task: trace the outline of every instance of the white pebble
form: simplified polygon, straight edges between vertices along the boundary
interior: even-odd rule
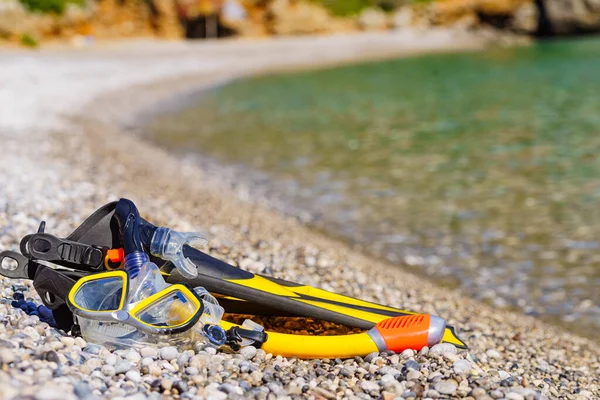
[[[434,387],[436,391],[442,394],[447,394],[449,395],[454,393],[457,389],[457,384],[452,381],[444,381],[436,383]]]
[[[176,359],[178,356],[178,350],[174,347],[169,346],[163,348],[159,350],[160,357],[164,360],[170,361]]]
[[[251,360],[257,353],[257,349],[253,346],[246,346],[239,351],[240,355],[241,355],[247,360]]]
[[[125,374],[128,379],[136,383],[140,381],[141,379],[140,373],[136,370],[130,370]]]
[[[129,361],[135,364],[137,364],[141,359],[141,358],[140,354],[136,351],[132,349],[127,353],[126,358]]]
[[[68,336],[64,336],[60,338],[60,342],[64,344],[65,346],[70,347],[74,345],[75,343],[75,338]]]
[[[493,349],[490,349],[486,351],[486,355],[490,358],[495,359],[499,359],[501,358],[501,354],[497,351]]]
[[[455,361],[452,366],[453,370],[458,374],[462,374],[466,373],[471,369],[471,365],[469,361],[461,359],[456,361]]]
[[[434,354],[438,354],[440,355],[446,353],[456,354],[457,353],[457,349],[454,345],[447,343],[441,343],[434,346],[430,349],[429,353]]]
[[[146,357],[158,358],[158,350],[154,347],[145,347],[140,350],[140,355],[145,358]]]

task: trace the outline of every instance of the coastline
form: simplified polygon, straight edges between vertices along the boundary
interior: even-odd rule
[[[182,230],[207,229],[213,237],[209,247],[214,255],[247,268],[378,302],[441,315],[461,329],[471,348],[468,353],[440,358],[437,370],[454,364],[453,357],[469,360],[477,373],[464,378],[472,392],[473,384],[491,391],[502,389],[523,396],[559,396],[564,389],[555,375],[561,374],[591,396],[598,395],[599,349],[594,343],[528,317],[482,305],[453,290],[444,289],[400,269],[349,249],[348,245],[310,230],[294,219],[281,216],[264,207],[265,199],[249,199],[244,187],[224,187],[218,175],[199,169],[193,161],[183,160],[134,136],[136,121],[174,99],[192,95],[230,79],[289,68],[310,67],[447,49],[447,42],[435,39],[419,51],[413,37],[405,37],[406,42],[387,34],[345,37],[285,39],[252,43],[239,42],[195,44],[183,43],[142,44],[134,49],[126,45],[80,51],[43,51],[24,60],[0,51],[0,61],[8,61],[7,77],[18,76],[0,91],[1,138],[7,153],[0,161],[6,196],[0,199],[0,226],[7,226],[0,236],[1,248],[16,248],[17,240],[37,227],[38,219],[44,217],[53,233],[67,234],[95,208],[118,197],[130,197],[151,220]],[[468,43],[461,50],[482,48],[483,43]],[[499,385],[508,378],[502,372],[516,377],[510,385]],[[54,94],[71,88],[62,100]],[[591,380],[580,382],[581,373]],[[2,288],[11,287],[5,279]],[[402,46],[413,40],[413,47]]]

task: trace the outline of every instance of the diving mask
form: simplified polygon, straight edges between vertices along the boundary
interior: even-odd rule
[[[166,283],[155,264],[148,262],[142,266],[136,278],[131,278],[125,271],[119,270],[95,274],[81,278],[70,291],[67,300],[68,306],[77,318],[84,338],[96,342],[132,346],[163,341],[178,345],[192,344],[198,341],[207,339],[214,345],[224,344],[205,334],[206,327],[215,324],[215,329],[223,330],[218,326],[223,310],[213,298],[207,298],[207,292],[202,288],[191,289],[187,285],[177,284],[171,285]]]

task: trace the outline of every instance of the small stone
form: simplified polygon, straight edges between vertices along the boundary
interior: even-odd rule
[[[184,381],[183,380],[179,380],[173,384],[173,389],[176,389],[180,395],[181,394],[187,392],[189,388],[188,389],[188,384]]]
[[[178,356],[178,350],[174,347],[169,346],[167,347],[161,348],[159,352],[160,358],[167,361],[175,360]]]
[[[457,384],[452,381],[442,381],[435,384],[434,389],[441,394],[445,394],[449,395],[454,394],[457,389]]]
[[[510,392],[504,397],[508,400],[525,400],[525,398],[522,394],[515,392]]]
[[[453,363],[452,367],[456,374],[464,374],[468,372],[471,368],[471,364],[468,360],[460,359]]]
[[[489,393],[492,398],[496,399],[503,398],[504,396],[503,392],[499,390],[494,390]]]
[[[415,354],[414,350],[410,349],[405,349],[401,354],[402,358],[407,359],[413,357],[414,357]]]
[[[85,340],[83,338],[79,337],[76,337],[74,341],[74,345],[79,346],[77,347],[85,348],[87,344]]]
[[[243,347],[239,352],[246,360],[252,360],[255,356],[257,353],[257,349],[253,346],[245,346],[247,347]]]
[[[60,338],[60,342],[67,347],[70,347],[74,345],[75,343],[75,338],[68,336],[64,336]]]
[[[374,391],[379,392],[380,388],[380,387],[377,383],[372,381],[365,380],[360,383],[360,385],[361,389],[367,393]]]
[[[117,361],[117,357],[115,354],[111,353],[104,359],[105,364],[114,365],[115,365]]]
[[[132,367],[131,363],[129,361],[120,359],[122,360],[117,361],[114,367],[116,375],[117,374],[121,374],[125,373],[131,369]]]
[[[407,374],[406,377],[406,379],[410,381],[414,380],[418,380],[422,375],[420,371],[411,369]]]
[[[83,349],[84,352],[89,354],[98,355],[102,349],[102,346],[100,346],[96,344],[90,343],[84,348]]]
[[[457,348],[453,345],[449,343],[441,343],[434,346],[430,349],[429,353],[443,355],[441,354],[447,353],[456,354],[457,352]]]
[[[365,362],[370,363],[377,357],[379,356],[379,353],[377,352],[373,352],[369,354],[364,358]]]
[[[137,383],[140,382],[141,378],[140,373],[136,370],[129,370],[125,375],[128,379],[132,381]]]
[[[421,369],[421,365],[415,361],[413,360],[409,360],[405,363],[404,368],[406,368],[408,370],[415,370],[419,371]]]
[[[495,359],[499,359],[501,358],[501,354],[497,351],[493,349],[490,349],[486,351],[486,355],[490,358]]]
[[[187,365],[191,357],[190,356],[187,352],[182,352],[177,358],[176,363],[179,367],[183,367]]]
[[[402,394],[402,398],[416,398],[417,396],[417,394],[415,392],[411,391],[407,391]]]
[[[165,390],[171,390],[171,389],[173,386],[173,381],[165,378],[166,379],[162,379],[160,382],[161,387]]]
[[[95,397],[92,391],[86,382],[81,381],[74,385],[74,392],[77,397],[82,400],[90,400],[95,399]]]
[[[115,367],[111,366],[113,365],[106,364],[102,366],[101,371],[104,376],[111,377],[115,375],[116,374]]]
[[[486,390],[482,388],[478,387],[476,388],[474,388],[470,394],[471,396],[477,398],[486,395]]]
[[[127,354],[125,358],[129,361],[134,364],[137,364],[141,359],[141,355],[136,351],[132,349]]]
[[[154,347],[153,347],[147,346],[149,347],[144,347],[141,349],[140,350],[140,355],[145,358],[146,357],[157,358],[158,356],[158,350]]]

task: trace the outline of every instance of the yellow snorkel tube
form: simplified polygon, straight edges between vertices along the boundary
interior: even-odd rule
[[[362,333],[330,336],[313,336],[289,334],[267,331],[267,339],[261,347],[265,352],[286,357],[297,357],[303,359],[338,358],[349,358],[357,356],[365,356],[373,352],[391,351],[399,353],[407,349],[419,350],[425,346],[431,346],[440,342],[443,336],[446,324],[442,318],[426,314],[413,315],[390,318],[377,324],[369,330]],[[221,326],[227,330],[237,325],[226,321],[221,321]]]

